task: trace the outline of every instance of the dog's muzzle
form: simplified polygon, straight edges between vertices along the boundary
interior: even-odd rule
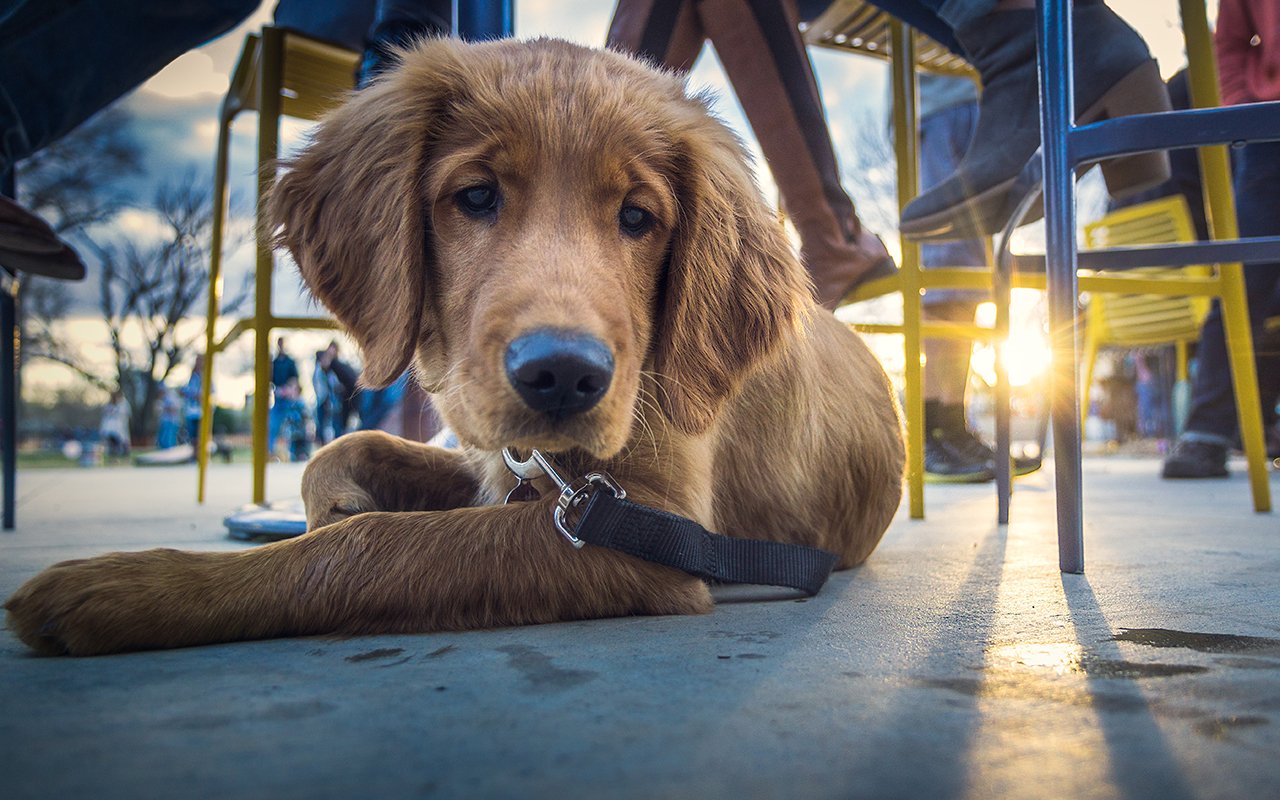
[[[544,328],[523,335],[508,344],[504,359],[504,366],[508,380],[528,408],[550,416],[555,422],[588,411],[602,399],[611,384],[614,368],[613,356],[609,348],[599,339],[580,331]]]

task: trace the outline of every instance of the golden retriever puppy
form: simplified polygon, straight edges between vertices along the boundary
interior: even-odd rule
[[[693,614],[712,610],[708,587],[694,576],[600,547],[573,548],[552,526],[555,491],[541,478],[541,500],[502,504],[514,480],[502,464],[503,447],[551,451],[565,471],[607,470],[637,502],[684,515],[722,534],[805,544],[838,553],[840,568],[860,564],[876,546],[899,505],[905,452],[895,396],[887,377],[859,338],[814,304],[803,269],[755,184],[740,143],[679,80],[619,53],[595,51],[559,41],[465,43],[433,39],[404,54],[403,66],[334,111],[280,177],[270,206],[278,241],[292,253],[308,286],[361,343],[368,385],[385,385],[410,367],[465,447],[451,452],[371,432],[343,437],[317,453],[302,479],[310,532],[293,540],[239,553],[135,552],[57,564],[27,582],[7,602],[9,628],[41,653],[90,654],[294,635],[428,632],[638,614]]]

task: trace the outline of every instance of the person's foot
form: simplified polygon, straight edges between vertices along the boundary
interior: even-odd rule
[[[991,449],[980,440],[975,433],[967,429],[953,430],[935,428],[930,430],[925,440],[924,456],[926,480],[935,483],[981,483],[993,481],[995,476],[993,455]]]
[[[1179,438],[1163,463],[1162,477],[1166,479],[1193,479],[1217,477],[1227,477],[1229,473],[1227,467],[1228,445],[1197,439]]]
[[[58,236],[48,224],[12,200],[0,195],[0,265],[8,270],[64,280],[78,281],[85,277],[85,265],[73,248]]]
[[[1034,10],[996,11],[955,33],[983,81],[978,123],[971,144],[954,175],[913,200],[902,213],[901,233],[909,239],[930,240],[970,238],[998,233],[1011,216],[1019,198],[1019,177],[1040,144],[1038,85],[1035,36],[1036,14]],[[1077,2],[1073,18],[1076,64],[1080,65],[1075,84],[1076,118],[1082,124],[1113,116],[1169,110],[1169,98],[1143,38],[1103,4]],[[1110,193],[1120,197],[1158,184],[1169,178],[1168,156],[1161,152],[1111,160],[1102,166]]]

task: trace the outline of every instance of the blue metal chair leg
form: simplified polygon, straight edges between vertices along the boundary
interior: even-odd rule
[[[0,383],[0,456],[3,460],[3,530],[12,530],[16,523],[16,475],[17,375],[16,350],[18,333],[15,298],[7,286],[0,291],[0,337],[4,338],[0,345]],[[8,197],[15,197],[14,175],[10,170],[0,175],[0,193]]]
[[[1071,0],[1040,0],[1037,10],[1037,25],[1045,195],[1047,291],[1052,359],[1051,413],[1054,431],[1056,496],[1060,568],[1063,572],[1080,573],[1084,570],[1082,523],[1081,450],[1077,381],[1077,322],[1078,284],[1077,274],[1075,180],[1068,139],[1074,123],[1074,74],[1073,70]]]

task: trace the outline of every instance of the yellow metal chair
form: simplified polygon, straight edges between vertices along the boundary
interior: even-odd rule
[[[1084,368],[1081,409],[1082,425],[1088,413],[1088,397],[1099,352],[1104,347],[1136,347],[1173,344],[1176,352],[1177,380],[1181,386],[1188,382],[1188,345],[1197,341],[1202,323],[1212,302],[1205,296],[1169,296],[1101,293],[1091,299],[1086,312],[1082,361]],[[1196,236],[1185,196],[1176,195],[1118,210],[1084,227],[1087,247],[1100,248],[1144,244],[1166,244],[1195,241]],[[1133,270],[1128,273],[1170,278],[1186,277],[1207,278],[1214,274],[1210,266],[1193,266],[1178,269],[1148,268]]]
[[[1009,286],[997,287],[993,269],[957,268],[921,269],[918,244],[904,240],[899,274],[863,284],[847,301],[855,302],[895,292],[903,295],[903,325],[857,325],[859,331],[903,334],[905,354],[905,413],[907,425],[909,510],[912,518],[923,518],[923,393],[920,344],[924,336],[998,341],[1006,324],[1009,288],[1046,289],[1044,268],[1013,273]],[[863,0],[837,0],[804,31],[809,44],[890,60],[899,208],[919,194],[916,71],[922,69],[956,75],[970,74],[964,61]],[[1237,397],[1257,397],[1257,387],[1241,264],[1224,264],[1204,275],[1181,270],[1163,274],[1134,270],[1079,275],[1079,289],[1096,297],[1104,293],[1190,298],[1202,303],[1215,296],[1221,298]],[[1196,107],[1220,106],[1213,46],[1201,0],[1180,0]],[[990,291],[997,306],[996,330],[955,323],[925,322],[922,317],[921,293],[938,288]],[[1218,146],[1199,149],[1206,201],[1215,239],[1236,239],[1234,203],[1225,148]],[[1256,401],[1252,410],[1242,404],[1241,428],[1249,469],[1254,510],[1270,511],[1270,493],[1265,470],[1265,449]],[[1008,502],[1001,492],[1001,521]]]
[[[837,0],[805,28],[804,38],[810,44],[890,61],[892,83],[894,144],[897,166],[897,193],[900,210],[919,193],[916,70],[976,78],[968,64],[932,39],[915,31],[864,0]],[[865,283],[844,302],[857,302],[900,291],[903,298],[903,324],[860,324],[853,326],[861,332],[901,334],[904,338],[904,406],[907,434],[907,468],[909,511],[912,518],[924,517],[924,438],[922,360],[922,338],[945,338],[994,342],[997,332],[971,324],[923,320],[921,295],[930,289],[963,288],[992,292],[993,284],[991,268],[949,268],[921,270],[919,244],[902,240],[899,274]]]
[[[198,502],[204,502],[213,414],[211,392],[214,357],[246,330],[255,331],[254,369],[255,381],[252,421],[253,503],[265,502],[270,368],[270,337],[273,329],[336,329],[336,322],[322,318],[273,316],[272,307],[273,252],[264,233],[264,201],[274,180],[274,170],[261,168],[274,162],[278,153],[280,117],[287,116],[313,121],[338,104],[353,87],[359,54],[285,29],[267,26],[257,35],[248,36],[221,109],[215,167],[214,210],[200,430],[196,451],[198,463]],[[254,317],[240,321],[219,341],[215,333],[221,297],[222,244],[227,208],[227,178],[230,129],[234,118],[245,109],[258,111],[258,183],[256,225],[257,242]]]

